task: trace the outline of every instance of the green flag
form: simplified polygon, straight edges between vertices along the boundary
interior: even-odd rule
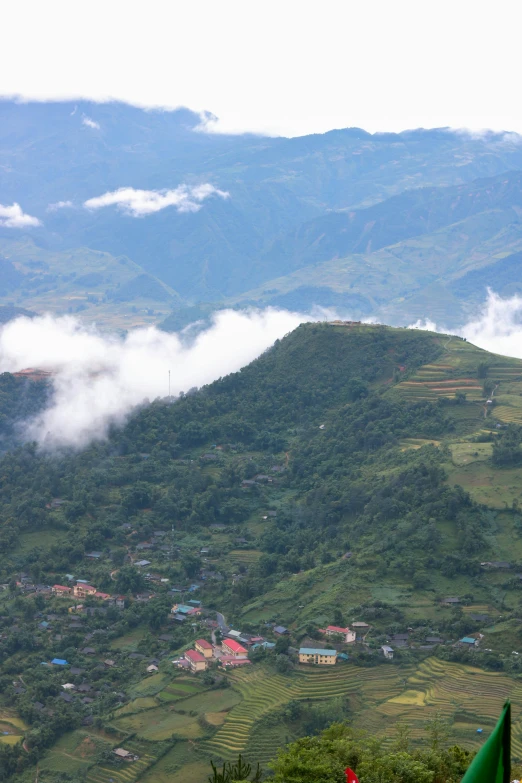
[[[501,716],[493,732],[474,758],[463,778],[461,783],[510,783],[511,726],[511,703],[506,702]]]

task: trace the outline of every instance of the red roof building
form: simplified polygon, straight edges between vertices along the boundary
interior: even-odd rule
[[[238,658],[246,658],[248,653],[246,649],[236,641],[227,638],[222,641],[222,649],[226,656],[230,656]]]
[[[326,628],[324,632],[326,636],[343,635],[345,643],[351,643],[355,642],[356,638],[356,633],[348,627],[344,628],[336,626],[331,625]]]
[[[57,584],[52,587],[52,591],[54,594],[63,595],[67,595],[71,593],[72,589],[73,588],[61,585],[57,585]]]
[[[195,647],[196,651],[204,656],[204,657],[209,659],[213,657],[213,648],[211,643],[204,639],[198,639],[195,643]]]
[[[195,650],[190,649],[185,652],[185,659],[188,660],[190,667],[192,672],[204,671],[207,667],[207,661],[205,657]]]
[[[251,661],[247,658],[240,658],[232,656],[222,656],[219,660],[219,664],[224,668],[241,666],[251,664]]]

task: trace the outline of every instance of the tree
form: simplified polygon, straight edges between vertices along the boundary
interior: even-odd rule
[[[129,565],[125,565],[119,570],[116,577],[116,588],[118,593],[126,594],[138,592],[144,588],[145,583],[142,574],[137,569]]]
[[[275,656],[275,666],[276,670],[280,673],[285,674],[291,671],[293,667],[291,662],[287,655],[281,654]]]
[[[249,783],[261,783],[262,775],[262,771],[258,762],[255,772],[252,777],[249,777],[252,772],[252,765],[247,762],[243,761],[243,757],[239,753],[238,761],[233,763],[226,761],[220,771],[211,760],[212,774],[208,779],[209,783]]]
[[[406,742],[401,742],[402,748],[396,747],[390,752],[386,752],[381,742],[342,723],[334,723],[317,737],[305,737],[281,749],[272,765],[274,772],[274,783],[345,783],[344,769],[349,766],[357,775],[362,783],[383,783],[388,780],[397,783],[458,783],[469,765],[473,754],[457,746],[445,750],[441,747],[408,751]]]

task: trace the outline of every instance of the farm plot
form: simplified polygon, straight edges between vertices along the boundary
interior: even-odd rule
[[[11,745],[16,744],[22,740],[24,734],[28,727],[25,723],[13,710],[5,709],[0,709],[0,742]]]
[[[522,424],[522,407],[501,404],[493,408],[493,416],[506,424]]]
[[[440,361],[422,366],[412,376],[398,384],[395,388],[403,397],[414,402],[418,400],[435,400],[441,397],[454,398],[457,392],[464,392],[468,401],[484,400],[483,379],[478,377],[478,367],[484,360],[484,353],[474,346],[455,337],[444,341],[445,352]],[[521,360],[502,357],[493,357],[489,356],[491,363],[486,372],[488,378],[503,388],[508,384],[511,391],[512,385],[522,380],[522,364]]]
[[[157,698],[162,702],[168,702],[177,701],[181,699],[185,699],[189,697],[200,693],[206,689],[197,682],[179,678],[174,680],[159,692],[157,694]]]
[[[262,554],[261,550],[253,550],[255,549],[247,550],[243,550],[239,549],[237,550],[233,550],[229,552],[228,556],[231,562],[240,564],[245,565],[253,565],[258,561]]]
[[[450,445],[449,448],[451,452],[453,464],[457,466],[465,465],[474,462],[487,460],[491,457],[493,449],[493,443],[480,443],[458,442]]]
[[[202,736],[202,730],[197,721],[196,717],[174,711],[173,707],[168,705],[162,706],[119,718],[112,724],[122,732],[136,733],[141,738],[152,741],[159,741],[169,739],[174,736],[193,739]]]
[[[220,712],[229,710],[241,701],[241,696],[238,692],[231,688],[221,689],[211,690],[185,699],[180,706],[187,712],[196,712],[200,714],[211,712]]]
[[[90,768],[86,778],[86,783],[121,783],[134,783],[134,781],[141,780],[143,773],[156,761],[157,756],[153,745],[135,740],[125,740],[124,748],[139,757],[137,761],[129,762],[123,761],[116,765],[109,764],[97,765]]]
[[[426,445],[431,445],[439,447],[440,441],[431,439],[417,438],[404,438],[400,440],[401,451],[405,451],[409,449],[413,449],[416,450]]]
[[[109,740],[90,732],[78,729],[62,736],[45,755],[40,764],[42,771],[65,772],[71,773],[89,769],[95,762],[98,753],[104,750],[110,750],[114,742],[113,738]]]
[[[158,673],[145,678],[130,689],[129,694],[135,698],[147,696],[154,696],[165,687],[168,681],[166,674]]]

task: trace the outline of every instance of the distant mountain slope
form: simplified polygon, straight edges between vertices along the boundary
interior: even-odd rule
[[[309,222],[274,249],[263,268],[284,269],[283,257],[298,268],[286,275],[277,277],[233,300],[298,308],[312,303],[339,308],[355,317],[373,315],[387,322],[402,323],[421,317],[442,318],[442,322],[451,325],[462,322],[471,306],[485,299],[487,286],[496,287],[498,283],[506,294],[522,287],[522,267],[513,256],[512,262],[499,266],[499,259],[522,249],[522,172],[510,172],[491,179],[481,180],[463,186],[409,191],[367,209],[329,215]]]
[[[298,268],[354,253],[370,253],[382,248],[422,234],[429,234],[445,226],[458,222],[476,214],[494,209],[514,209],[522,212],[522,172],[516,171],[454,187],[420,188],[406,191],[366,209],[329,213],[302,224],[298,229],[275,241],[270,250],[260,258],[253,271],[252,279],[262,279],[271,270],[280,272],[282,268]],[[514,221],[518,221],[518,213],[512,216]]]
[[[43,221],[43,226],[29,230],[36,243],[50,251],[87,247],[128,258],[193,303],[235,297],[271,279],[304,266],[355,252],[367,253],[474,214],[503,199],[515,203],[516,182],[510,177],[503,193],[498,182],[491,195],[485,182],[470,197],[466,192],[467,182],[522,168],[522,142],[516,134],[490,134],[476,137],[443,129],[372,135],[356,128],[292,139],[251,136],[225,136],[201,132],[201,116],[185,109],[176,111],[147,111],[117,103],[97,104],[86,102],[28,104],[0,101],[0,204],[20,203],[23,209]],[[228,199],[209,198],[197,212],[179,214],[173,206],[138,219],[122,213],[113,206],[90,212],[81,207],[84,201],[124,186],[145,190],[175,188],[183,183],[191,185],[209,183],[231,195]],[[441,196],[430,189],[441,186],[461,189]],[[49,205],[71,201],[72,207],[48,210]],[[0,238],[12,238],[14,229],[0,228]],[[371,212],[352,215],[357,208],[371,205]]]
[[[49,312],[58,315],[81,313],[82,319],[114,330],[155,323],[167,314],[171,308],[182,301],[177,292],[144,271],[141,267],[125,257],[115,257],[105,252],[95,251],[82,247],[69,251],[53,251],[39,246],[30,238],[11,233],[5,240],[0,237],[0,306],[16,311],[22,305],[39,313]]]

